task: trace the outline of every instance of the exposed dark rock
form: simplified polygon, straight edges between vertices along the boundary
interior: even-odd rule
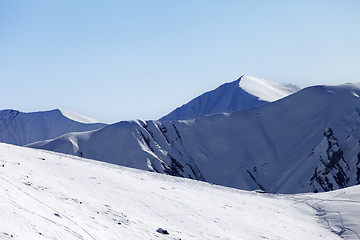
[[[181,137],[180,133],[175,125],[176,124],[172,124],[176,133],[179,140],[182,141],[182,137]]]
[[[251,177],[261,190],[265,192],[266,191],[264,187],[260,184],[251,172],[252,171],[247,170],[248,175],[249,173],[250,179]],[[256,171],[256,167],[254,167],[255,169]]]
[[[167,235],[169,234],[167,230],[160,228],[159,229],[158,227],[157,232],[160,233]]]
[[[170,144],[170,142],[166,134],[168,131],[166,127],[163,127],[159,125],[157,125],[157,126],[164,137],[167,143]]]
[[[150,144],[150,139],[146,137],[145,136],[140,130],[139,133],[141,137],[145,142],[146,144],[153,153],[154,151],[154,150],[152,146]]]
[[[343,150],[340,148],[336,138],[332,129],[329,128],[324,131],[324,135],[327,141],[328,146],[326,150],[326,155],[327,159],[323,159],[320,155],[320,163],[318,167],[316,167],[313,175],[310,180],[310,185],[314,187],[314,192],[318,192],[319,190],[326,191],[330,191],[335,189],[340,188],[348,187],[350,179],[347,174],[351,170],[348,164],[345,160],[343,154]],[[315,182],[319,185],[321,189],[317,189]],[[334,182],[329,179],[334,179]],[[334,184],[338,185],[335,188]],[[314,156],[314,154],[311,155]]]
[[[356,168],[357,168],[356,175],[356,184],[360,184],[360,151],[357,155],[357,159]]]
[[[148,125],[144,124],[146,125],[142,125],[143,127],[149,134],[153,140],[155,142],[156,142],[154,138],[153,133],[148,129]]]
[[[179,171],[184,172],[184,168],[176,159],[169,155],[167,156],[169,156],[171,160],[171,164],[169,169],[165,170],[164,168],[164,172],[170,175],[184,177]]]
[[[193,166],[189,164],[187,164],[196,178],[198,180],[205,181],[205,180],[202,174],[196,165],[194,163],[194,166]]]

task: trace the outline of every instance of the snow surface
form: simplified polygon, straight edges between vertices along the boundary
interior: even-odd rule
[[[248,76],[243,76],[239,83],[239,87],[243,89],[248,93],[254,96],[258,97],[258,99],[268,102],[272,102],[278,100],[287,96],[301,89],[294,85],[288,84],[284,84],[271,81],[264,79]]]
[[[87,123],[85,124],[94,123],[100,123],[100,122],[96,120],[89,117],[84,116],[69,110],[61,110],[60,108],[60,112],[66,117],[72,120],[82,123]]]
[[[73,113],[70,115],[68,111],[66,117],[63,111],[56,109],[55,110],[38,112],[25,113],[14,110],[0,110],[0,142],[3,142],[18,145],[23,145],[42,140],[52,139],[71,132],[83,132],[98,129],[106,126],[106,124],[100,123],[83,123],[88,118],[84,117],[79,117],[80,115]]]
[[[4,144],[0,144],[0,239],[129,239],[287,239],[359,239],[360,227],[360,186],[319,194],[275,195],[242,191],[192,180],[151,173],[71,156]],[[170,234],[165,235],[157,231],[161,228]]]
[[[223,84],[214,90],[205,93],[199,96],[163,117],[159,120],[184,120],[202,117],[203,116],[221,113],[229,113],[251,108],[269,102],[275,101],[298,91],[300,87],[293,85],[274,82],[254,77],[246,76],[242,76],[238,80],[228,83]]]
[[[272,193],[292,193],[322,191],[328,191],[355,185],[360,183],[360,143],[360,99],[353,94],[360,95],[359,85],[354,84],[335,86],[318,86],[306,88],[281,100],[231,114],[222,114],[185,121],[126,121],[117,123],[92,132],[65,135],[51,141],[32,143],[30,147],[38,148],[76,155],[129,167],[200,180],[225,186],[246,190],[262,189]]]

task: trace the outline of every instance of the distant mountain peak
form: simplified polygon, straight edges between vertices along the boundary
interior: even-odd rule
[[[233,82],[238,82],[238,84],[245,75],[241,75],[238,79]]]
[[[300,90],[300,87],[289,84],[284,84],[245,75],[243,75],[233,82],[226,83],[211,91],[205,93],[195,98],[189,102],[176,109],[167,115],[161,118],[160,120],[182,120],[198,118],[203,116],[221,113],[227,113],[239,111],[270,102],[278,100]]]
[[[6,110],[0,110],[0,142],[3,142],[18,145],[25,145],[36,141],[52,139],[67,133],[74,132],[80,132],[93,130],[101,128],[107,125],[73,112],[56,109],[48,111],[29,112],[27,113],[14,110],[8,109]]]

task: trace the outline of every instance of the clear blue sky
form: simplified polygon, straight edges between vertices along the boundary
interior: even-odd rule
[[[360,81],[360,0],[263,1],[219,0],[133,0],[129,1],[49,0],[0,0],[0,109],[11,108],[23,111],[34,111],[58,108],[72,110],[108,123],[131,119],[157,119],[196,96],[227,82],[236,80],[242,73],[280,82],[287,82],[304,86],[316,84],[332,84]]]

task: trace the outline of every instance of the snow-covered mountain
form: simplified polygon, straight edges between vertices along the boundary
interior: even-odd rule
[[[221,113],[229,113],[246,109],[266,103],[276,101],[297,91],[301,88],[290,84],[283,84],[249,76],[241,76],[238,80],[224,84],[213,90],[205,93],[199,96],[163,117],[159,120],[184,120],[198,118],[203,116]]]
[[[359,184],[360,180],[360,84],[346,84],[338,86],[318,86],[306,88],[278,101],[230,114],[220,114],[193,120],[179,121],[129,121],[117,123],[92,132],[68,134],[53,140],[34,143],[30,147],[38,148],[76,155],[129,167],[201,180],[225,186],[248,190],[262,189],[274,193],[293,193],[315,191],[328,191]]]
[[[32,240],[45,239],[82,239],[86,240],[105,239],[162,239],[166,240],[191,239],[246,239],[250,240],[265,239],[293,240],[314,239],[360,239],[360,224],[358,220],[360,213],[360,186],[353,187],[326,193],[286,195],[276,195],[242,191],[213,185],[207,183],[146,172],[71,156],[4,144],[0,144],[0,239]]]
[[[106,126],[106,124],[100,123],[90,118],[82,116],[76,113],[69,111],[57,110],[48,111],[25,113],[14,110],[0,110],[0,142],[3,142],[18,145],[25,145],[37,141],[56,138],[66,133],[75,132],[83,132],[98,129]]]

